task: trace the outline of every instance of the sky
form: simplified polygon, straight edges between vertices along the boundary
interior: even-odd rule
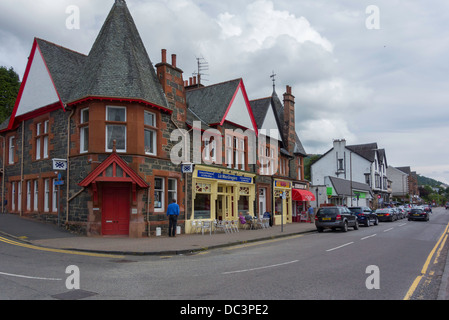
[[[185,81],[197,71],[197,59],[207,63],[203,84],[209,85],[242,77],[250,100],[271,96],[273,83],[270,77],[274,72],[277,95],[281,98],[287,85],[291,86],[296,103],[296,128],[307,154],[321,154],[330,150],[334,139],[346,139],[348,145],[377,142],[379,148],[385,149],[388,165],[396,167],[408,166],[417,173],[449,184],[449,18],[449,1],[389,0],[223,0],[126,0],[153,65],[161,61],[161,49],[167,49],[168,56],[177,54],[177,66],[183,70]],[[13,67],[22,79],[34,37],[41,38],[81,53],[88,54],[115,0],[0,0],[0,66]]]

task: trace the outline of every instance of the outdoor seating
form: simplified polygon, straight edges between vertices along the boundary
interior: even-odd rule
[[[219,220],[215,220],[214,223],[214,232],[215,234],[217,230],[221,230],[225,232],[225,233],[229,233],[228,232],[227,228],[223,222],[224,221]]]
[[[209,230],[211,236],[212,227],[212,225],[211,221],[202,221],[201,227],[202,233],[203,236],[204,234],[204,230],[210,229]]]
[[[232,229],[236,232],[239,232],[238,224],[238,220],[233,220],[232,222],[231,220],[231,225]]]
[[[201,221],[197,221],[193,220],[192,222],[191,220],[191,227],[192,231],[198,233],[199,229],[201,229],[202,222]]]

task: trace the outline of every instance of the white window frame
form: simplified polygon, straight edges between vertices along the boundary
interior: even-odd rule
[[[27,183],[27,211],[31,211],[31,180],[28,180]]]
[[[49,205],[50,201],[49,196],[50,198],[50,179],[45,179],[44,182],[44,212],[49,212],[50,210]]]
[[[158,209],[155,204],[154,208],[154,211],[157,212],[164,212],[165,208],[165,178],[161,177],[155,177],[154,190],[156,192],[160,192],[161,196],[159,200],[160,202],[160,206]],[[161,187],[160,189],[156,189],[156,179],[160,179],[162,182]]]
[[[168,193],[167,195],[169,200],[169,194],[173,194],[172,200],[173,199],[177,200],[177,179],[172,178],[168,178],[168,182],[167,189]],[[174,189],[169,189],[170,187],[170,181],[174,182]]]
[[[44,132],[45,136],[43,138],[43,158],[46,159],[49,157],[48,152],[48,136],[49,124],[49,120],[45,120],[47,121],[44,121]]]
[[[33,207],[34,211],[38,211],[38,203],[39,193],[38,180],[34,180],[34,200]]]
[[[9,159],[8,163],[10,164],[14,164],[14,144],[15,136],[11,136],[10,138],[9,136],[9,152],[8,157]]]
[[[19,181],[18,184],[18,211],[20,212],[22,208],[22,181]]]
[[[147,126],[151,127],[156,128],[156,123],[157,121],[156,114],[152,112],[146,111],[144,111],[144,133],[145,135],[145,131],[152,132],[153,134],[153,148],[154,148],[153,152],[148,152],[146,149],[146,145],[144,145],[145,150],[145,154],[148,155],[156,156],[157,154],[157,131],[153,129],[147,127]],[[153,123],[149,124],[145,122],[145,116],[146,114],[151,115],[153,120]]]
[[[37,123],[36,126],[36,160],[40,160],[41,158],[41,141],[40,137],[39,137],[41,133],[40,134],[41,128],[41,123]]]
[[[122,126],[125,128],[124,143],[125,147],[126,148],[122,149],[117,148],[116,151],[126,153],[127,149],[127,109],[126,107],[118,106],[107,106],[106,109],[106,116],[105,118],[107,122],[115,122],[112,124],[106,124],[105,135],[105,148],[106,152],[111,152],[113,151],[112,147],[110,150],[108,147],[108,128],[114,126]],[[109,112],[107,112],[111,109],[124,109],[125,111],[125,117],[124,121],[120,121],[110,120],[108,118]]]
[[[16,207],[16,184],[17,183],[13,182],[11,184],[12,189],[11,196],[12,197],[11,200],[11,210],[14,211],[15,211]]]
[[[57,204],[57,193],[58,195],[57,189],[55,185],[55,183],[57,179],[55,178],[53,179],[52,180],[52,212],[56,212],[58,211]]]
[[[89,146],[88,145],[86,149],[85,143],[85,139],[86,131],[89,132],[89,125],[86,125],[80,128],[80,153],[87,153],[89,148]],[[84,116],[86,111],[89,118],[89,108],[85,108],[80,111],[80,124],[84,124],[89,122],[89,119],[86,120]],[[87,134],[87,139],[89,139],[89,134]]]

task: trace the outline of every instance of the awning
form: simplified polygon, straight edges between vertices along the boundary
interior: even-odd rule
[[[292,200],[295,201],[314,201],[315,199],[315,197],[313,193],[307,190],[297,189],[292,189]]]

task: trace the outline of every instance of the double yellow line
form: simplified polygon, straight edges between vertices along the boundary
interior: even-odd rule
[[[124,256],[108,254],[93,253],[87,252],[76,251],[60,249],[46,248],[20,242],[15,241],[2,237],[0,237],[0,242],[6,243],[12,245],[18,246],[30,249],[50,252],[57,253],[76,255],[88,256],[95,257],[111,258],[118,259],[122,259],[125,257]]]
[[[417,276],[404,298],[404,300],[410,300],[410,299],[418,286],[421,280],[427,273],[428,268],[432,259],[435,254],[435,252],[437,252],[434,260],[434,265],[438,260],[440,256],[442,250],[447,240],[449,233],[448,234],[449,225],[449,224],[448,224],[445,229],[445,230],[441,236],[431,252],[430,253],[423,267],[419,276]]]

